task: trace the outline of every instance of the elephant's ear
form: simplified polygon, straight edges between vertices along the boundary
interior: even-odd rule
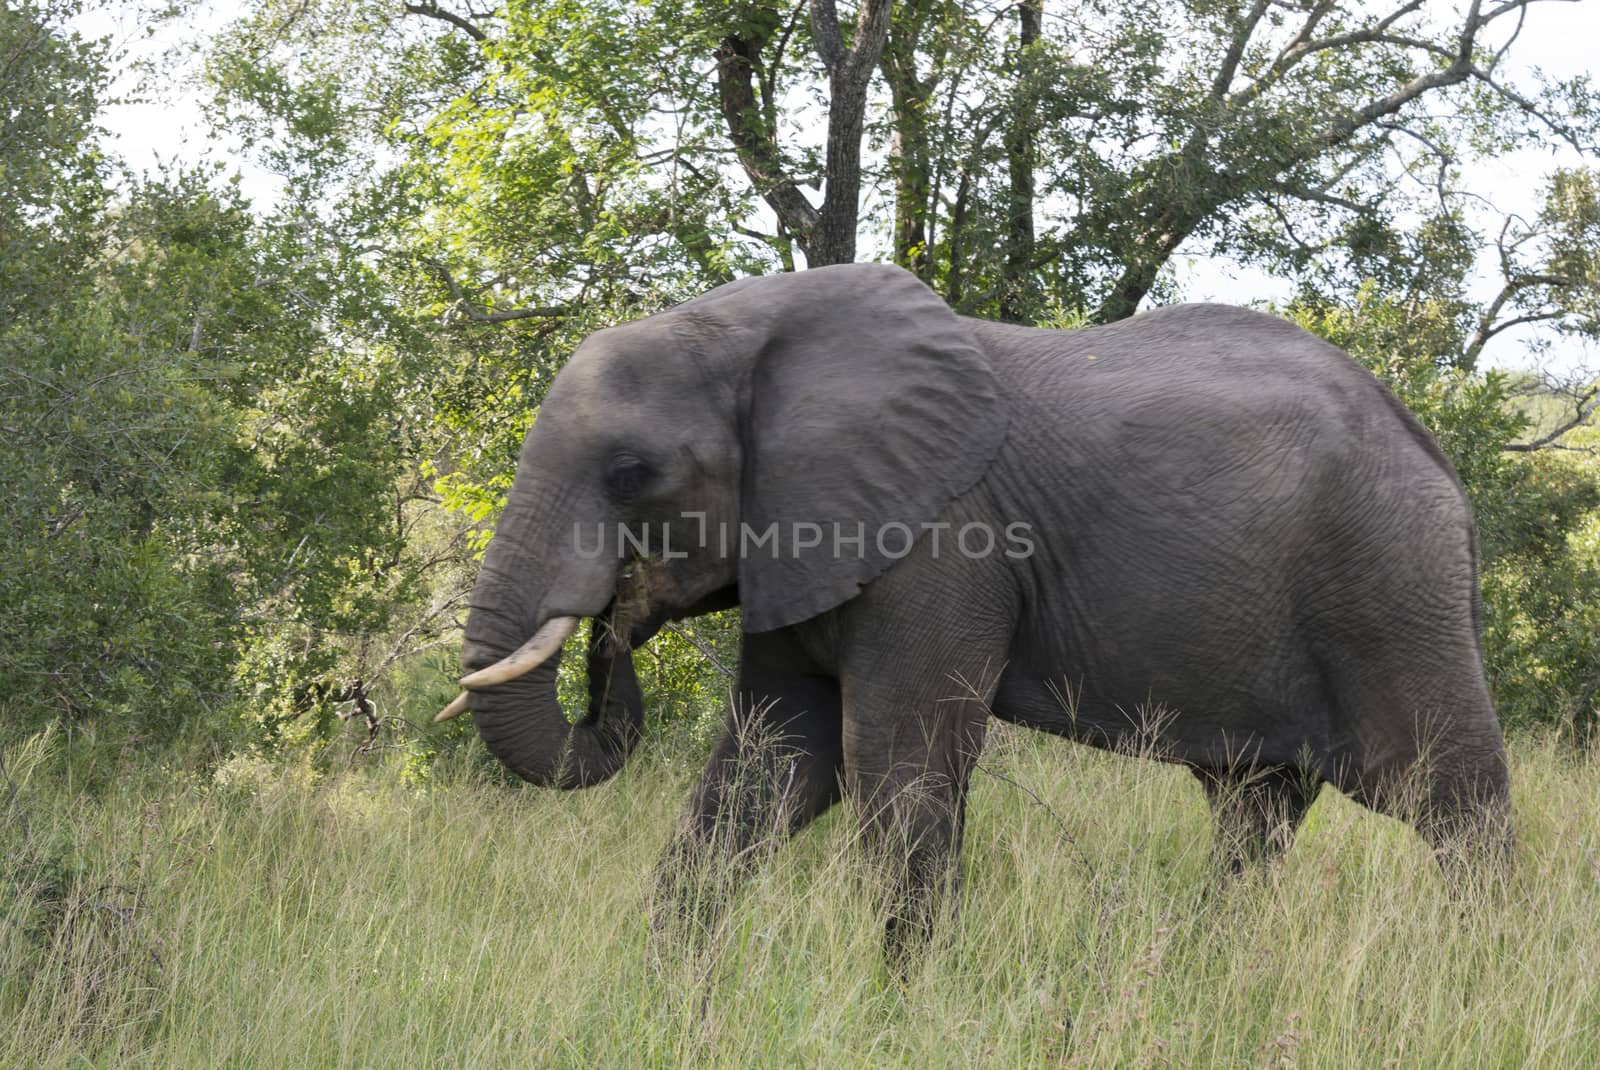
[[[753,352],[750,382],[741,403],[743,444],[742,515],[746,537],[739,562],[739,586],[745,630],[762,632],[813,617],[846,601],[908,551],[908,539],[926,537],[924,525],[943,519],[951,502],[981,478],[1004,439],[1008,417],[989,362],[959,318],[915,276],[897,267],[862,263],[741,281],[716,294],[719,313],[738,308],[743,328],[735,332]],[[758,539],[776,526],[776,550]],[[805,546],[819,531],[821,545]]]

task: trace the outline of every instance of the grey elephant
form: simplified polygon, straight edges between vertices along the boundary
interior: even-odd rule
[[[892,872],[886,943],[892,957],[924,940],[961,839],[966,788],[991,715],[1102,747],[1139,746],[1193,769],[1205,786],[1233,861],[1283,850],[1322,783],[1413,823],[1433,844],[1504,848],[1509,835],[1507,763],[1481,660],[1474,523],[1459,480],[1432,438],[1379,382],[1342,351],[1270,315],[1212,304],[1164,308],[1104,327],[1060,332],[961,318],[911,274],[887,265],[849,265],[732,282],[673,309],[589,336],[557,377],[523,446],[514,484],[482,566],[465,632],[463,694],[440,717],[469,709],[486,746],[520,777],[571,789],[614,775],[639,736],[643,713],[629,652],[669,619],[738,603],[744,631],[734,713],[699,782],[667,870],[716,854],[737,859],[757,836],[792,832],[846,797]],[[590,635],[588,715],[569,724],[553,686],[561,645],[586,616],[605,624]]]

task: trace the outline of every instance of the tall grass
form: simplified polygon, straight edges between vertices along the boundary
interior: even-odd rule
[[[1451,896],[1423,843],[1407,828],[1324,793],[1289,859],[1221,887],[1211,877],[1208,815],[1199,785],[1183,770],[1098,753],[1037,734],[995,731],[972,791],[960,911],[906,987],[891,980],[880,962],[881,919],[862,878],[848,811],[837,810],[778,854],[749,884],[710,950],[652,944],[645,912],[655,858],[674,826],[693,769],[663,750],[635,761],[612,785],[573,795],[507,788],[461,769],[418,788],[372,770],[325,780],[238,760],[201,783],[144,778],[93,798],[76,798],[38,771],[48,759],[16,749],[6,756],[15,799],[0,785],[12,893],[0,911],[0,1062],[7,1066],[264,1067],[1036,1066],[1571,1067],[1600,1064],[1600,766],[1533,739],[1513,746],[1519,863],[1509,885],[1473,902]]]

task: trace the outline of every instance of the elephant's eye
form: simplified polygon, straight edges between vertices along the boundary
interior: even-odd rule
[[[653,474],[647,463],[633,454],[621,453],[612,458],[607,470],[606,478],[609,489],[617,496],[627,498],[637,495],[645,486]]]

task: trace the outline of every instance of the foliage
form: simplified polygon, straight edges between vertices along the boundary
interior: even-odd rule
[[[22,210],[3,224],[23,256],[7,261],[0,303],[6,310],[0,333],[0,466],[7,474],[9,506],[2,519],[8,552],[0,566],[0,595],[9,610],[0,621],[0,694],[9,708],[75,721],[90,709],[135,716],[140,725],[175,723],[180,712],[202,706],[226,672],[213,647],[226,633],[230,597],[224,576],[197,554],[188,528],[205,514],[231,427],[220,402],[200,384],[194,357],[175,342],[188,336],[167,307],[153,308],[143,279],[133,280],[103,254],[114,247],[120,259],[163,254],[142,239],[148,203],[108,214],[104,172],[90,141],[96,94],[106,76],[93,48],[58,34],[41,20],[63,14],[21,6],[0,17],[7,38],[0,45],[36,83],[24,89],[26,102],[52,100],[29,136],[5,139],[0,169],[11,189],[4,211]]]
[[[74,0],[29,0],[0,8],[0,100],[6,101],[4,122],[0,126],[0,302],[0,324],[50,304],[56,284],[68,282],[95,248],[94,222],[103,207],[106,164],[93,143],[105,73],[104,51],[94,44],[54,32],[55,27],[78,11]]]
[[[1501,489],[1506,506],[1498,531],[1497,553],[1484,568],[1486,634],[1491,680],[1503,719],[1512,725],[1541,723],[1558,725],[1580,743],[1591,744],[1595,737],[1600,686],[1600,468],[1592,454],[1539,453],[1511,468]],[[1575,439],[1591,448],[1595,441],[1591,430]]]
[[[111,715],[127,741],[167,742],[184,730],[225,738],[243,696],[262,743],[282,737],[279,720],[326,711],[328,695],[438,633],[449,607],[432,605],[435,575],[463,564],[461,535],[418,504],[431,493],[418,467],[429,456],[431,407],[417,385],[418,335],[385,304],[355,252],[319,249],[316,226],[293,210],[258,216],[229,182],[206,170],[119,177],[124,193],[111,200],[112,169],[91,146],[93,100],[108,78],[94,51],[60,26],[65,10],[8,9],[0,24],[24,74],[54,89],[59,106],[1,146],[0,173],[11,186],[8,251],[0,302],[8,312],[0,334],[0,466],[8,475],[0,595],[9,610],[0,620],[0,702],[13,725],[74,724]]]

